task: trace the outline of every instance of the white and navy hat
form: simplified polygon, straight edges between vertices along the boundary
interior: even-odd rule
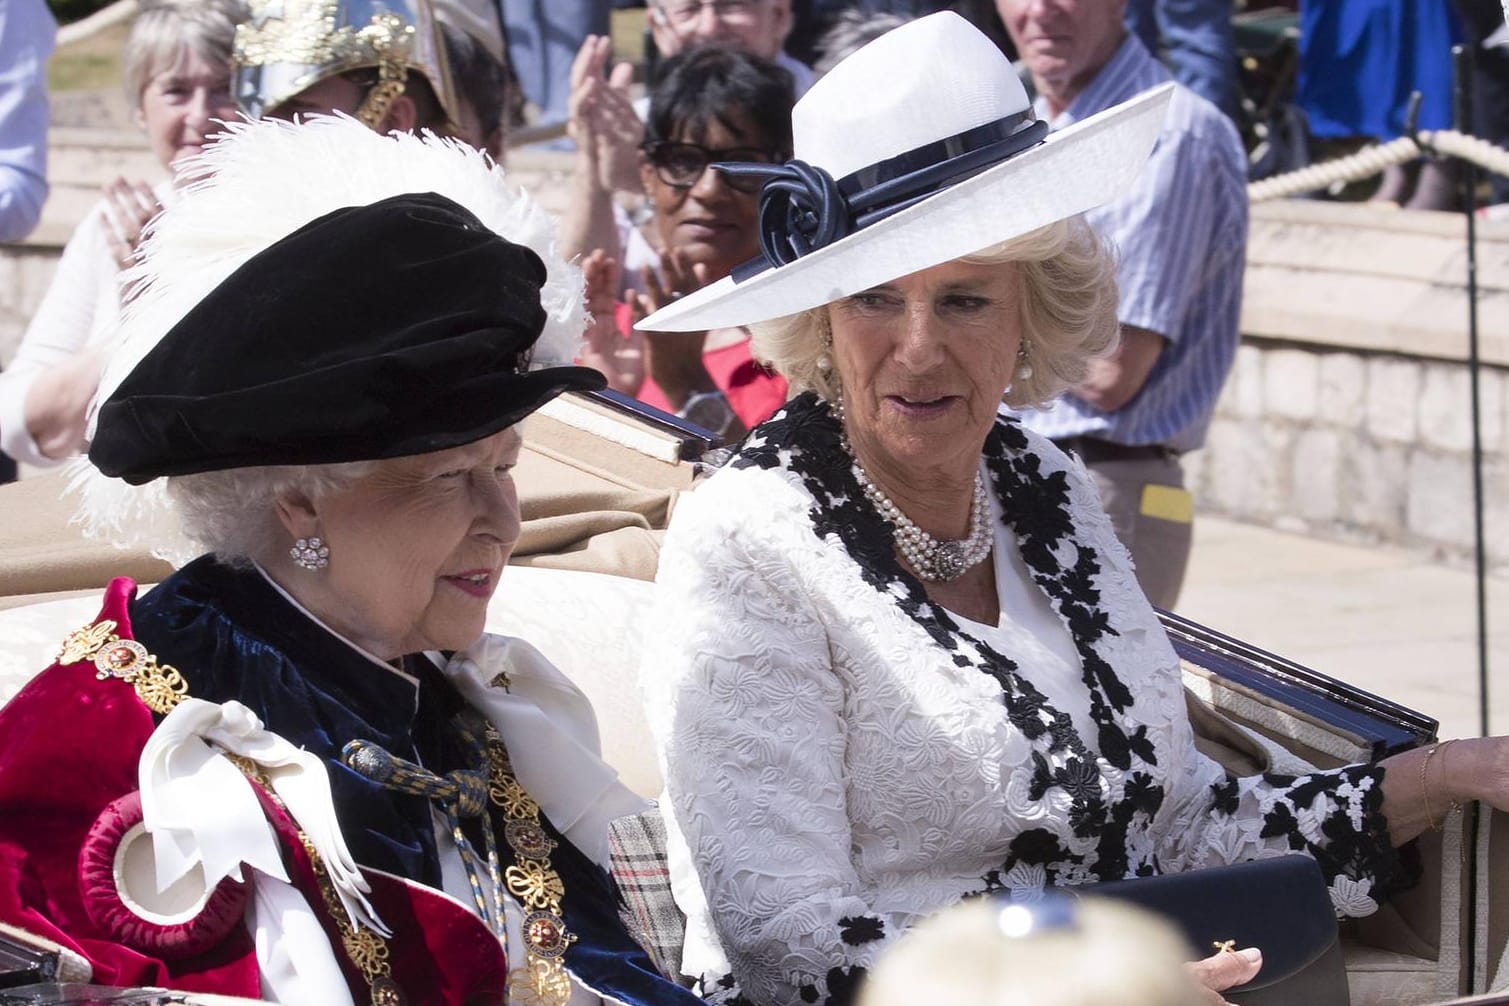
[[[945,11],[904,24],[858,50],[818,81],[793,109],[794,159],[784,165],[718,165],[725,173],[765,176],[760,202],[761,258],[734,270],[733,275],[664,306],[637,326],[649,331],[690,331],[749,324],[813,308],[911,273],[982,250],[1109,201],[1128,188],[1154,145],[1173,86],[1165,85],[1052,134],[1035,115],[1019,77],[996,45],[960,16]]]

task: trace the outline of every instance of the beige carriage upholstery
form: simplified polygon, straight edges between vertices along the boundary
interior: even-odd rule
[[[685,433],[626,413],[596,399],[568,396],[528,421],[525,451],[517,475],[525,524],[521,544],[490,609],[489,629],[531,640],[585,690],[597,709],[605,755],[633,789],[652,798],[662,785],[636,687],[639,629],[650,598],[659,539],[680,492],[690,490],[701,471],[682,457],[690,450]],[[1353,1006],[1433,1003],[1498,987],[1509,975],[1509,897],[1493,897],[1489,881],[1509,856],[1509,824],[1499,814],[1479,820],[1471,810],[1453,815],[1443,833],[1424,836],[1425,880],[1372,918],[1348,925],[1345,934]],[[61,498],[62,478],[48,475],[0,488],[0,610],[0,675],[0,702],[49,661],[63,635],[95,617],[99,588],[117,574],[153,583],[169,569],[151,556],[87,540],[68,521],[72,501]],[[1325,767],[1367,757],[1367,749],[1349,733],[1187,663],[1190,707],[1202,748],[1237,772],[1303,771],[1307,762]]]
[[[630,422],[592,397],[568,394],[526,420],[526,445],[516,473],[524,522],[521,540],[512,561],[515,565],[587,570],[646,580],[653,580],[660,534],[666,525],[677,493],[690,486],[698,467],[677,456],[687,449],[681,436],[657,422]],[[142,583],[155,583],[172,568],[143,549],[121,549],[108,542],[87,538],[71,520],[76,499],[66,493],[67,477],[61,470],[0,487],[0,609],[48,599],[62,592],[95,591],[114,576],[128,576]]]

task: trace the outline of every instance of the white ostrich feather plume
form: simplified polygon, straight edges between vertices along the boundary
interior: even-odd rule
[[[538,253],[548,276],[540,297],[548,319],[532,353],[534,366],[569,365],[578,354],[585,322],[581,270],[563,259],[557,247],[555,220],[529,196],[506,185],[503,169],[469,146],[433,135],[379,134],[346,115],[310,117],[298,125],[276,120],[233,123],[220,139],[180,168],[198,179],[148,227],[137,264],[123,279],[140,290],[124,311],[90,412],[91,437],[98,409],[157,342],[207,294],[253,256],[307,224],[339,208],[369,204],[404,193],[434,192],[462,205],[493,231]],[[183,535],[160,479],[138,487],[102,475],[83,458],[72,463],[69,490],[82,496],[76,519],[87,535],[112,541],[124,548],[143,546],[178,566],[198,552]]]

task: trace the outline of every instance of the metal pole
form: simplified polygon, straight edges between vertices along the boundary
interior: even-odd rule
[[[1490,735],[1488,622],[1487,617],[1487,563],[1484,509],[1481,391],[1481,367],[1477,303],[1476,210],[1477,170],[1471,161],[1461,158],[1462,207],[1465,215],[1467,248],[1468,352],[1472,438],[1473,513],[1474,525],[1479,695],[1479,729],[1481,737]],[[1472,133],[1472,52],[1467,46],[1453,47],[1455,128],[1461,133]]]

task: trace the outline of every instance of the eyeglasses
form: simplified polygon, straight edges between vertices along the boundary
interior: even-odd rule
[[[718,19],[731,23],[747,23],[753,20],[764,0],[700,0],[700,2],[675,2],[662,5],[652,4],[651,11],[653,17],[660,23],[668,23],[677,28],[688,28],[699,20],[704,8],[710,9]]]
[[[763,163],[779,163],[786,159],[780,153],[756,148],[734,148],[712,149],[695,144],[670,141],[651,141],[644,144],[643,148],[659,179],[667,185],[677,188],[689,188],[697,183],[710,163],[726,161],[751,161]],[[764,179],[750,177],[732,177],[724,175],[722,180],[736,190],[747,193],[759,192]]]

